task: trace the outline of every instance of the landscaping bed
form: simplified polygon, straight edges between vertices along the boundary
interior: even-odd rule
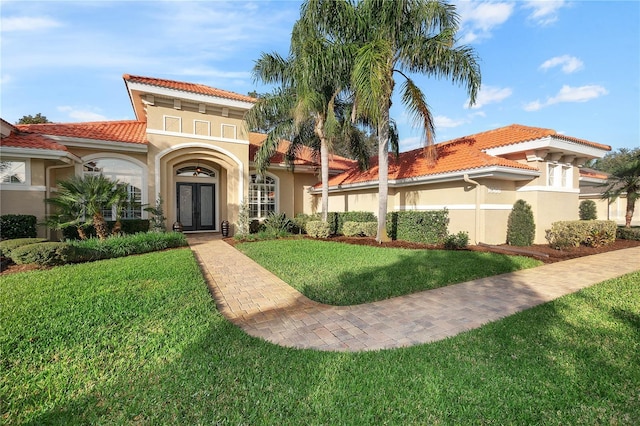
[[[530,257],[537,259],[545,263],[550,263],[617,250],[640,246],[640,241],[620,239],[616,239],[615,242],[609,245],[598,247],[589,247],[583,246],[560,250],[553,248],[546,244],[540,244],[524,247],[516,247],[505,244],[495,245],[469,245],[466,250],[484,252],[492,252],[501,254],[518,255]],[[441,250],[445,248],[441,245],[433,245],[404,241],[396,240],[379,244],[373,237],[351,237],[337,236],[322,240],[358,245],[375,246],[393,248],[416,249],[436,249]],[[233,238],[228,238],[224,240],[233,246],[239,242]]]

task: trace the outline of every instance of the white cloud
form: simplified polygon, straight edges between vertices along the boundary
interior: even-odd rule
[[[422,146],[422,140],[420,137],[414,136],[413,137],[403,138],[399,141],[399,148],[400,152],[403,152],[419,148]]]
[[[58,27],[62,26],[61,22],[45,17],[3,17],[0,21],[0,30],[3,32],[28,31],[35,31]]]
[[[567,55],[560,56],[554,57],[544,62],[539,68],[545,71],[556,66],[560,66],[564,73],[569,74],[577,71],[583,68],[583,62],[578,58],[573,56]]]
[[[495,2],[478,2],[462,1],[456,3],[458,13],[460,14],[461,29],[460,31],[462,35],[460,42],[466,44],[491,37],[491,32],[493,29],[507,21],[513,12],[514,4],[503,2],[499,3]]]
[[[560,103],[581,103],[589,101],[608,94],[608,91],[604,87],[597,85],[588,85],[577,87],[572,87],[565,84],[556,95],[547,99],[545,103],[538,100],[530,102],[524,106],[525,111],[536,111],[548,106]]]
[[[567,5],[567,1],[563,0],[535,0],[531,1],[527,1],[524,6],[525,9],[531,9],[532,11],[528,18],[529,20],[533,21],[537,24],[543,26],[548,25],[558,20],[558,14],[559,10]]]
[[[503,88],[485,85],[482,85],[477,96],[476,103],[470,108],[475,109],[479,109],[486,105],[493,103],[498,103],[511,96],[512,92],[512,88]],[[463,107],[468,108],[468,103]]]
[[[460,119],[456,120],[449,118],[445,116],[435,116],[434,119],[436,129],[441,128],[454,128],[462,125],[466,123],[466,121]]]
[[[79,109],[75,107],[67,106],[58,106],[57,110],[61,112],[66,113],[68,117],[76,121],[84,122],[97,121],[105,121],[109,119],[105,116],[95,112],[84,109]]]

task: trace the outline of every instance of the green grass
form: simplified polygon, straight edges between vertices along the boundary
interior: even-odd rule
[[[527,257],[465,251],[421,250],[409,250],[353,245],[304,239],[283,239],[239,244],[237,248],[311,299],[316,301],[333,305],[351,305],[376,301],[480,278],[541,265],[539,261]]]
[[[0,414],[3,424],[230,424],[318,425],[325,424],[639,424],[640,407],[640,272],[601,284],[444,341],[403,349],[361,353],[335,353],[282,348],[248,336],[218,314],[190,250],[176,250],[3,276],[0,280]]]

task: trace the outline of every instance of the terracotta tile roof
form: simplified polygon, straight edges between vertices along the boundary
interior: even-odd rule
[[[126,120],[123,121],[83,122],[77,123],[55,123],[20,125],[15,125],[20,131],[54,136],[80,138],[98,140],[142,144],[147,144],[146,131],[146,123],[140,121]]]
[[[175,81],[171,80],[147,77],[124,74],[122,78],[126,81],[155,86],[170,89],[212,96],[246,102],[256,103],[256,99],[248,96],[200,84]]]
[[[517,124],[513,124],[508,126],[464,137],[447,142],[441,144],[456,142],[462,140],[472,140],[476,147],[482,150],[515,144],[548,137],[552,137],[600,149],[611,150],[610,146],[589,141],[560,134],[552,129],[541,128],[525,126]]]
[[[417,149],[402,153],[397,160],[393,155],[389,154],[389,180],[397,180],[449,173],[495,166],[499,166],[526,170],[537,171],[537,169],[508,159],[488,155],[474,147],[473,142],[467,139],[461,139],[456,141],[437,145],[438,160],[431,166],[425,157],[423,148]],[[329,186],[378,181],[378,156],[372,158],[370,170],[360,171],[355,168],[329,179]]]
[[[609,175],[606,173],[598,170],[586,168],[580,168],[579,170],[579,174],[581,178],[586,177],[584,178],[589,178],[600,179],[604,180],[608,179]]]
[[[298,153],[298,158],[294,161],[294,165],[307,166],[319,166],[319,160],[314,154],[311,148],[304,146]],[[329,168],[332,170],[347,170],[353,167],[357,167],[357,161],[339,156],[333,155],[330,160]],[[266,138],[266,134],[256,133],[250,133],[249,142],[250,140],[249,153],[249,157],[252,162],[255,154]],[[285,162],[285,155],[290,145],[289,141],[282,140],[279,145],[276,153],[271,160],[271,164],[281,164]]]
[[[41,134],[17,131],[12,133],[8,136],[1,139],[0,144],[2,146],[29,149],[43,149],[50,150],[67,151],[66,147]]]

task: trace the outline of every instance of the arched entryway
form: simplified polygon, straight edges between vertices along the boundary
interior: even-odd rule
[[[187,164],[178,165],[175,172],[176,184],[176,199],[177,221],[181,223],[184,231],[212,231],[217,230],[219,212],[218,171],[207,164]]]

